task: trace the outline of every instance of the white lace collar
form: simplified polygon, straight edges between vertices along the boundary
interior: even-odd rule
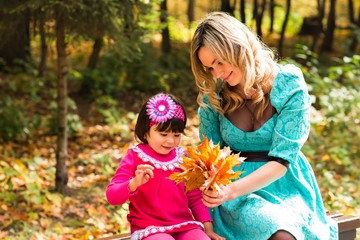
[[[153,164],[157,169],[162,169],[165,171],[170,170],[174,170],[174,169],[179,167],[182,162],[183,164],[183,160],[181,156],[186,154],[186,153],[185,149],[181,147],[177,147],[175,148],[176,156],[171,160],[166,162],[162,162],[148,155],[141,149],[137,146],[136,146],[132,148],[133,150],[134,151],[138,153],[139,158],[140,158],[145,162],[149,162]]]

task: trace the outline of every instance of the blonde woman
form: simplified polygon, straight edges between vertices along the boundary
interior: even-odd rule
[[[301,149],[308,137],[310,125],[310,98],[301,70],[293,65],[280,66],[276,61],[273,52],[268,48],[243,24],[233,17],[221,12],[215,12],[207,15],[198,25],[191,42],[191,56],[192,68],[199,91],[198,101],[199,105],[199,126],[200,136],[204,135],[215,143],[219,143],[221,147],[228,146],[234,151],[240,152],[246,159],[237,170],[245,171],[238,180],[224,187],[216,194],[212,191],[203,192],[203,203],[214,210],[210,212],[214,223],[214,231],[228,240],[251,239],[321,239],[326,240],[338,238],[337,225],[334,221],[326,216],[319,189],[313,171]]]

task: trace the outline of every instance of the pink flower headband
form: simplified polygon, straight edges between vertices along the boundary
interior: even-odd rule
[[[149,127],[150,127],[158,123],[163,123],[170,119],[174,118],[178,118],[184,121],[185,123],[185,116],[183,110],[181,106],[176,104],[170,96],[164,94],[160,94],[155,96],[148,101],[146,105],[147,109],[147,115],[149,115],[150,122]]]

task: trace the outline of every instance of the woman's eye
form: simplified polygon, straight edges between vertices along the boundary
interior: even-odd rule
[[[206,67],[204,66],[203,68],[205,72],[210,72],[214,69],[211,67]]]
[[[223,63],[222,62],[218,62],[218,65],[223,65]]]

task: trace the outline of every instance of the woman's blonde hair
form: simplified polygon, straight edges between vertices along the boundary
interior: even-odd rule
[[[202,101],[205,93],[208,97],[211,105],[222,114],[229,113],[243,106],[245,101],[240,95],[240,91],[236,87],[232,87],[224,81],[214,78],[211,73],[204,68],[198,56],[199,49],[205,45],[220,62],[231,65],[235,67],[239,67],[242,73],[242,80],[244,83],[244,90],[253,88],[256,92],[252,97],[252,103],[256,105],[256,118],[259,119],[262,115],[263,111],[269,103],[269,97],[266,98],[263,89],[268,86],[275,68],[276,64],[274,53],[260,41],[253,32],[242,23],[235,18],[223,12],[214,12],[209,14],[198,24],[191,43],[191,59],[192,69],[199,91],[198,99],[197,100],[200,105],[205,106]],[[221,91],[221,96],[218,95]]]

